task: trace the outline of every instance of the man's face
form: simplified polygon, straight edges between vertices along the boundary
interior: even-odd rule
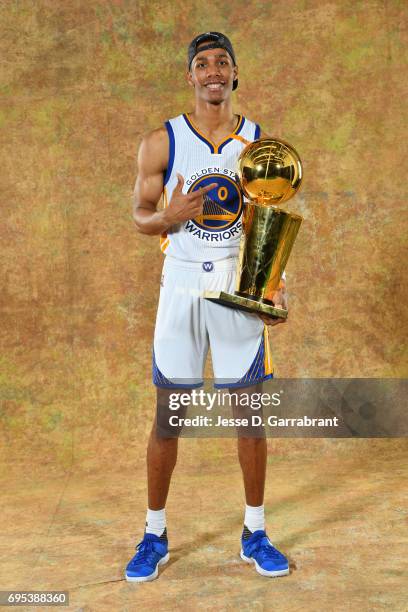
[[[199,50],[192,63],[190,71],[188,74],[188,82],[195,87],[196,95],[206,101],[215,104],[219,104],[230,96],[232,90],[233,82],[237,76],[238,71],[227,51],[221,48],[216,48],[199,52]]]

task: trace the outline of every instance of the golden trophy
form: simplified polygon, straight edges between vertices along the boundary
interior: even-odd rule
[[[287,318],[287,310],[274,305],[272,298],[277,289],[302,221],[302,216],[284,211],[281,206],[295,195],[301,185],[302,177],[302,166],[299,156],[293,147],[284,141],[269,137],[259,139],[247,145],[242,151],[238,159],[238,178],[241,190],[249,200],[244,207],[243,218],[243,229],[240,246],[235,293],[231,294],[220,291],[204,291],[204,298],[223,305],[247,311],[266,314],[273,317]]]

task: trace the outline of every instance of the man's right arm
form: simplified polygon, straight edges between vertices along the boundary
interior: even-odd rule
[[[217,182],[187,194],[183,194],[184,178],[178,174],[178,181],[173,191],[171,199],[167,207],[162,210],[156,210],[163,190],[164,182],[164,175],[169,162],[169,144],[167,132],[163,127],[149,133],[143,138],[138,155],[138,172],[133,197],[133,216],[137,229],[142,233],[150,235],[160,235],[172,226],[202,214],[203,200],[203,195],[215,187]]]
[[[138,154],[138,172],[133,195],[133,217],[138,231],[145,234],[156,235],[163,233],[169,226],[166,216],[166,210],[156,210],[163,190],[163,178],[168,162],[168,137],[165,128],[160,128],[145,135],[141,143]]]

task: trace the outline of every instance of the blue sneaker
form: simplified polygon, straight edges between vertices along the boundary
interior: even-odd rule
[[[257,572],[262,575],[272,577],[285,575],[289,575],[289,566],[288,561],[285,556],[274,547],[269,540],[264,530],[257,530],[247,539],[241,538],[242,548],[240,554],[241,558],[248,563],[254,563]]]
[[[145,533],[143,540],[136,546],[137,553],[127,565],[125,575],[127,581],[136,582],[141,582],[154,580],[158,575],[158,566],[167,563],[169,559],[168,544],[166,540],[162,540],[154,534],[149,533]]]

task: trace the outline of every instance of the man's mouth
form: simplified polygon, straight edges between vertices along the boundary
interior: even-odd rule
[[[216,91],[220,90],[224,87],[225,83],[226,82],[209,82],[211,83],[207,83],[205,86],[212,91]]]

